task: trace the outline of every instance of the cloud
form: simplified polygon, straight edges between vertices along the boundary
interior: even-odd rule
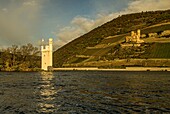
[[[14,0],[10,2],[1,10],[0,11],[0,40],[1,40],[0,44],[3,45],[21,44],[24,43],[31,42],[32,38],[32,37],[37,31],[37,26],[39,18],[40,18],[39,15],[42,2],[42,0],[28,0],[30,1],[24,0]]]
[[[79,16],[81,17],[76,17],[72,20],[71,24],[73,24],[80,28],[85,32],[87,32],[94,28],[95,23],[94,20],[93,20],[83,17]]]
[[[57,38],[57,40],[54,44],[55,46],[53,47],[60,47],[64,45],[66,43],[74,39],[75,38],[80,37],[78,36],[83,35],[84,31],[82,29],[78,29],[75,27],[64,27],[66,28],[62,28],[58,34],[55,32],[52,33],[55,34]]]
[[[7,12],[8,11],[7,8],[3,8],[2,11]]]
[[[165,10],[170,8],[170,5],[169,0],[137,0],[132,2],[131,3],[130,1],[129,6],[126,10],[132,12],[147,11],[161,10]]]
[[[60,30],[58,34],[56,35],[58,40],[57,41],[58,43],[62,42],[60,46],[61,46],[76,38],[80,36],[99,26],[119,16],[120,15],[125,14],[138,12],[145,11],[163,10],[169,9],[170,7],[169,0],[134,0],[130,2],[129,1],[128,7],[120,11],[115,13],[106,14],[100,13],[102,14],[97,14],[95,19],[91,19],[87,17],[80,16],[76,16],[70,23],[70,26],[63,28],[65,29]]]
[[[27,1],[23,2],[23,5],[28,6],[34,6],[38,4],[33,0],[34,1]]]

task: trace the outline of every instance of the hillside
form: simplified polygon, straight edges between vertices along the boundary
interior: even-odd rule
[[[165,10],[167,11],[159,11],[145,12],[130,14],[120,16],[116,18],[109,22],[105,23],[105,24],[94,29],[88,33],[70,42],[54,52],[54,67],[62,67],[63,64],[69,63],[78,63],[83,61],[87,62],[94,61],[98,61],[98,59],[105,58],[109,58],[109,53],[115,53],[115,49],[119,49],[119,43],[123,41],[125,36],[129,35],[130,31],[138,29],[142,29],[141,30],[142,33],[146,34],[154,32],[159,33],[165,30],[169,30],[170,28],[170,24],[167,23],[170,22],[170,10]],[[147,57],[153,57],[147,54],[143,57],[149,56]],[[164,24],[161,23],[166,23]],[[150,45],[151,46],[154,44]]]

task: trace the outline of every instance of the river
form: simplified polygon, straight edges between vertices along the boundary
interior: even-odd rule
[[[113,114],[140,113],[162,113],[166,114],[170,113],[170,72],[127,72],[99,71],[58,71],[56,72],[0,72],[0,114],[61,114],[78,114],[82,113],[99,114],[107,114],[105,113]]]

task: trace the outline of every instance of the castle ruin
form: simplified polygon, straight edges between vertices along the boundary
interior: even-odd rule
[[[141,43],[145,42],[139,38],[141,38],[141,33],[139,29],[138,29],[136,33],[133,31],[131,31],[131,36],[126,36],[125,39],[125,43],[122,43],[121,46],[122,48],[127,47],[137,47],[141,46]]]
[[[140,39],[141,35],[140,30],[138,29],[136,34],[134,31],[131,31],[131,36],[126,36],[125,41],[127,42],[125,43],[130,43],[130,42],[139,44],[144,42],[144,41]]]

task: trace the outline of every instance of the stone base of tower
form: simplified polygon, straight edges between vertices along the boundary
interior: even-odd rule
[[[53,71],[53,67],[52,66],[48,66],[47,69],[47,71]]]

